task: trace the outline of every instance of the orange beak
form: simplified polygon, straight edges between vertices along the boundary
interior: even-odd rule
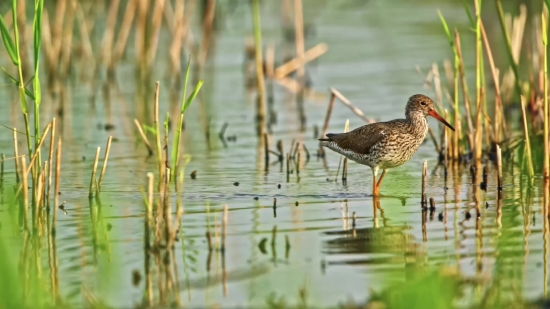
[[[433,109],[428,112],[430,116],[434,117],[436,119],[448,127],[453,131],[455,131],[454,127],[452,126],[436,112],[435,109]]]

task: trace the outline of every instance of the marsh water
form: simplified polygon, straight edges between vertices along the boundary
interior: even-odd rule
[[[247,90],[243,69],[245,37],[251,34],[250,7],[244,4],[225,11],[218,22],[214,46],[204,72],[205,85],[185,116],[184,151],[191,159],[185,170],[181,199],[185,210],[175,253],[180,298],[185,307],[220,306],[260,306],[283,299],[289,304],[306,303],[313,306],[330,306],[352,299],[360,304],[390,283],[406,280],[411,257],[424,266],[457,266],[462,276],[485,282],[502,282],[503,290],[532,300],[545,295],[547,283],[547,244],[544,237],[540,193],[534,188],[530,199],[520,192],[518,171],[505,169],[502,207],[497,211],[495,170],[490,163],[487,192],[476,189],[466,168],[449,169],[445,178],[443,168],[437,168],[437,153],[428,139],[408,163],[389,172],[380,191],[386,195],[376,205],[371,196],[371,169],[351,162],[346,185],[336,175],[341,156],[327,150],[326,161],[315,156],[318,145],[313,128],[322,126],[329,98],[329,87],[336,88],[369,117],[380,121],[403,117],[405,101],[414,93],[435,94],[424,85],[425,74],[436,61],[440,66],[451,54],[436,12],[440,9],[449,24],[466,29],[468,21],[460,1],[392,1],[309,1],[304,1],[305,24],[311,25],[305,48],[324,41],[330,50],[306,68],[316,94],[307,97],[304,104],[307,118],[306,131],[301,131],[294,96],[276,83],[274,93],[277,122],[272,128],[270,148],[275,151],[275,141],[282,140],[285,153],[293,140],[305,144],[312,155],[307,163],[303,152],[298,174],[295,168],[288,181],[285,169],[273,155],[267,172],[255,129],[254,92]],[[89,290],[114,307],[125,308],[142,302],[145,281],[131,282],[136,273],[144,275],[143,224],[145,212],[141,190],[146,185],[146,173],[157,169],[155,158],[149,158],[133,124],[140,103],[153,101],[152,91],[144,98],[140,96],[142,86],[136,82],[131,54],[117,70],[117,82],[106,97],[104,87],[92,92],[90,85],[76,81],[66,85],[61,134],[64,142],[60,201],[67,201],[58,213],[57,252],[61,295],[76,304],[82,302],[81,290]],[[106,233],[98,239],[89,213],[88,186],[96,147],[103,147],[109,134],[114,138],[101,196],[103,207],[101,214]],[[264,1],[262,7],[263,44],[273,43],[278,63],[285,48],[278,2]],[[352,129],[365,123],[337,101],[330,121],[329,132],[341,132],[348,118]],[[223,205],[229,208],[224,262],[219,251],[209,252],[205,231],[219,236]],[[428,161],[427,195],[435,200],[435,214],[424,220],[420,200],[422,162]],[[150,82],[161,81],[161,115],[168,113],[169,92],[163,79],[166,62],[160,57]],[[21,128],[23,123],[13,120],[20,110],[15,98],[0,116],[0,123]],[[44,103],[44,122],[53,117],[61,97],[51,95]],[[12,134],[2,128],[0,149],[10,157],[12,151]],[[466,288],[461,303],[476,303],[476,290]],[[217,135],[225,122],[227,126],[225,147]],[[0,87],[3,97],[16,98],[10,87]],[[7,226],[7,209],[0,207],[0,222]],[[6,178],[14,175],[14,165],[6,162]],[[104,131],[103,127],[110,116],[115,129]],[[44,250],[42,267],[46,275],[49,264]],[[429,119],[431,127],[438,133],[440,125]],[[110,271],[113,276],[101,277],[101,271]],[[161,44],[159,54],[167,54],[167,48]],[[91,108],[91,96],[95,95],[95,108]],[[277,198],[276,217],[272,206]],[[188,175],[196,170],[196,180]],[[14,244],[14,253],[22,249]],[[476,205],[481,215],[476,218]]]

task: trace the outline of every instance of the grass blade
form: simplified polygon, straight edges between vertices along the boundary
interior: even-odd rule
[[[18,63],[15,44],[12,39],[9,31],[0,13],[0,31],[6,50],[8,53],[14,65],[18,66]]]
[[[187,109],[198,94],[202,86],[203,82],[202,78],[197,84],[195,88],[189,97],[186,101],[182,109],[182,114],[184,114]]]

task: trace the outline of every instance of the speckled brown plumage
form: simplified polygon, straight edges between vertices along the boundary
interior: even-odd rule
[[[428,129],[427,116],[432,116],[442,122],[454,131],[453,127],[446,122],[435,110],[433,102],[429,97],[418,94],[409,98],[405,112],[406,118],[364,125],[347,133],[334,134],[330,133],[325,136],[328,138],[320,139],[323,146],[343,155],[349,159],[361,164],[371,167],[374,176],[373,185],[373,194],[378,196],[378,190],[387,169],[397,167],[408,161],[417,150],[427,135]],[[377,184],[376,177],[380,168],[384,171]]]

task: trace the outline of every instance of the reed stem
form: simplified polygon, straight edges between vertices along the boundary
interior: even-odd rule
[[[544,148],[544,155],[543,174],[544,178],[548,178],[550,176],[549,173],[550,158],[549,151],[550,151],[549,146],[549,120],[548,97],[548,83],[547,60],[548,38],[546,20],[544,12],[541,19],[542,21],[542,39],[544,47],[543,50],[543,59],[544,73],[543,77],[544,89],[544,106],[543,110],[544,116],[544,128],[543,132]]]
[[[92,172],[89,187],[89,193],[88,197],[91,198],[93,197],[94,187],[95,182],[96,184],[96,173],[99,159],[100,151],[100,147],[97,147],[96,152],[95,158],[94,160]]]
[[[254,31],[255,53],[256,66],[257,84],[257,102],[256,109],[257,133],[259,137],[262,137],[266,130],[265,125],[266,114],[265,93],[264,77],[263,66],[262,45],[261,30],[260,15],[259,0],[252,0],[253,26]]]
[[[100,192],[102,183],[106,169],[112,141],[112,136],[109,136],[107,143],[106,148],[104,155],[104,160],[102,166],[102,168],[99,180],[97,186],[98,184],[98,192]]]
[[[19,159],[21,159],[21,165],[23,173],[22,177],[23,203],[23,213],[24,219],[23,226],[24,224],[24,229],[28,231],[29,229],[28,223],[29,219],[28,211],[29,209],[29,205],[28,186],[27,179],[28,175],[24,172],[27,168],[27,161],[26,163],[27,157],[23,156]]]
[[[532,157],[531,147],[529,135],[528,124],[525,109],[525,104],[523,96],[521,96],[521,105],[523,121],[523,125],[525,140],[525,147],[524,158],[526,152],[527,156],[528,166],[528,173],[529,177],[531,180],[534,175],[534,170],[533,166]]]
[[[59,138],[58,140],[56,152],[56,164],[55,183],[54,200],[53,219],[52,230],[55,230],[57,219],[57,209],[58,205],[59,189],[60,185],[61,167],[61,163],[62,143],[62,139]]]
[[[427,203],[426,189],[427,175],[427,161],[424,161],[423,165],[422,176],[422,184],[421,203],[423,208],[426,207]]]

